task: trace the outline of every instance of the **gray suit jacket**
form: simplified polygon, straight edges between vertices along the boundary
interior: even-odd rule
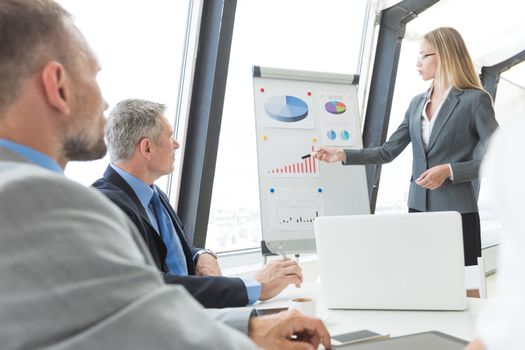
[[[253,349],[257,348],[245,335],[211,318],[224,320],[246,330],[250,309],[205,311],[181,286],[166,286],[136,229],[121,211],[96,190],[86,188],[62,176],[28,163],[18,156],[0,147],[0,348],[5,349],[226,349]]]
[[[461,213],[478,212],[478,207],[472,181],[478,177],[481,160],[482,152],[474,152],[478,144],[483,148],[492,134],[498,126],[495,117],[491,98],[485,91],[470,89],[461,90],[452,89],[444,102],[433,127],[430,137],[428,149],[424,148],[421,133],[421,114],[426,101],[427,93],[417,95],[411,102],[404,119],[400,126],[382,146],[357,150],[345,150],[346,156],[346,164],[381,164],[390,162],[400,154],[410,142],[412,142],[413,162],[408,201],[408,207],[423,211],[440,211],[453,210]],[[453,174],[453,181],[447,179],[442,186],[435,190],[427,190],[416,184],[415,180],[426,170],[438,165],[451,163]]]

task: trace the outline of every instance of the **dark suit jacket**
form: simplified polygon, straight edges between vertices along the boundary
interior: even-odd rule
[[[246,306],[248,302],[247,291],[243,281],[239,278],[219,277],[207,277],[195,276],[195,266],[192,259],[193,253],[199,249],[188,245],[182,222],[169,203],[167,196],[159,189],[160,200],[169,212],[176,231],[181,241],[186,258],[189,276],[180,276],[169,274],[165,263],[166,253],[166,246],[150,222],[148,216],[135,192],[122,177],[108,165],[103,177],[91,185],[103,193],[122,210],[124,211],[137,227],[143,238],[158,268],[163,274],[166,282],[172,284],[182,284],[204,307],[216,308]]]

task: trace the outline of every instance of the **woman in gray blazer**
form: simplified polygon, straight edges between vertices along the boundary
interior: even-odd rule
[[[322,147],[312,154],[315,158],[327,162],[342,161],[344,165],[355,164],[381,164],[391,162],[412,142],[413,162],[408,201],[409,212],[444,211],[453,210],[462,214],[465,265],[477,265],[477,257],[481,255],[480,222],[475,191],[472,183],[478,176],[481,159],[479,152],[474,152],[478,144],[485,145],[498,125],[494,115],[493,103],[488,93],[484,91],[465,44],[459,32],[452,28],[442,27],[427,33],[423,39],[417,64],[418,71],[424,81],[432,80],[431,85],[427,91],[414,97],[411,102],[401,125],[382,146],[357,150],[353,150],[329,147]]]

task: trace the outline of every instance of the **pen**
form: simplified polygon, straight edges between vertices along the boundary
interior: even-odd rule
[[[282,256],[285,261],[288,260],[289,260],[289,259],[285,253],[281,246],[278,247],[280,248],[278,248]]]
[[[301,159],[305,159],[311,157],[311,154],[307,154],[303,156],[302,155]]]

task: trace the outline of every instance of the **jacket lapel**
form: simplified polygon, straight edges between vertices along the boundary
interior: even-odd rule
[[[115,171],[108,164],[108,166],[103,176],[105,180],[115,185],[125,192],[136,206],[137,207],[142,218],[144,222],[145,222],[150,226],[152,231],[156,231],[149,218],[145,210],[135,192],[123,178]]]
[[[442,129],[447,122],[450,118],[459,100],[457,96],[463,93],[463,91],[452,88],[448,94],[446,99],[443,104],[437,116],[430,136],[428,148],[427,153],[431,150],[436,141],[436,140]]]
[[[422,142],[421,121],[424,106],[427,99],[427,95],[424,95],[416,106],[415,110],[415,114],[411,116],[412,118],[411,124],[412,124],[415,129],[413,135],[416,135],[416,144],[420,149],[424,150],[423,141]]]

